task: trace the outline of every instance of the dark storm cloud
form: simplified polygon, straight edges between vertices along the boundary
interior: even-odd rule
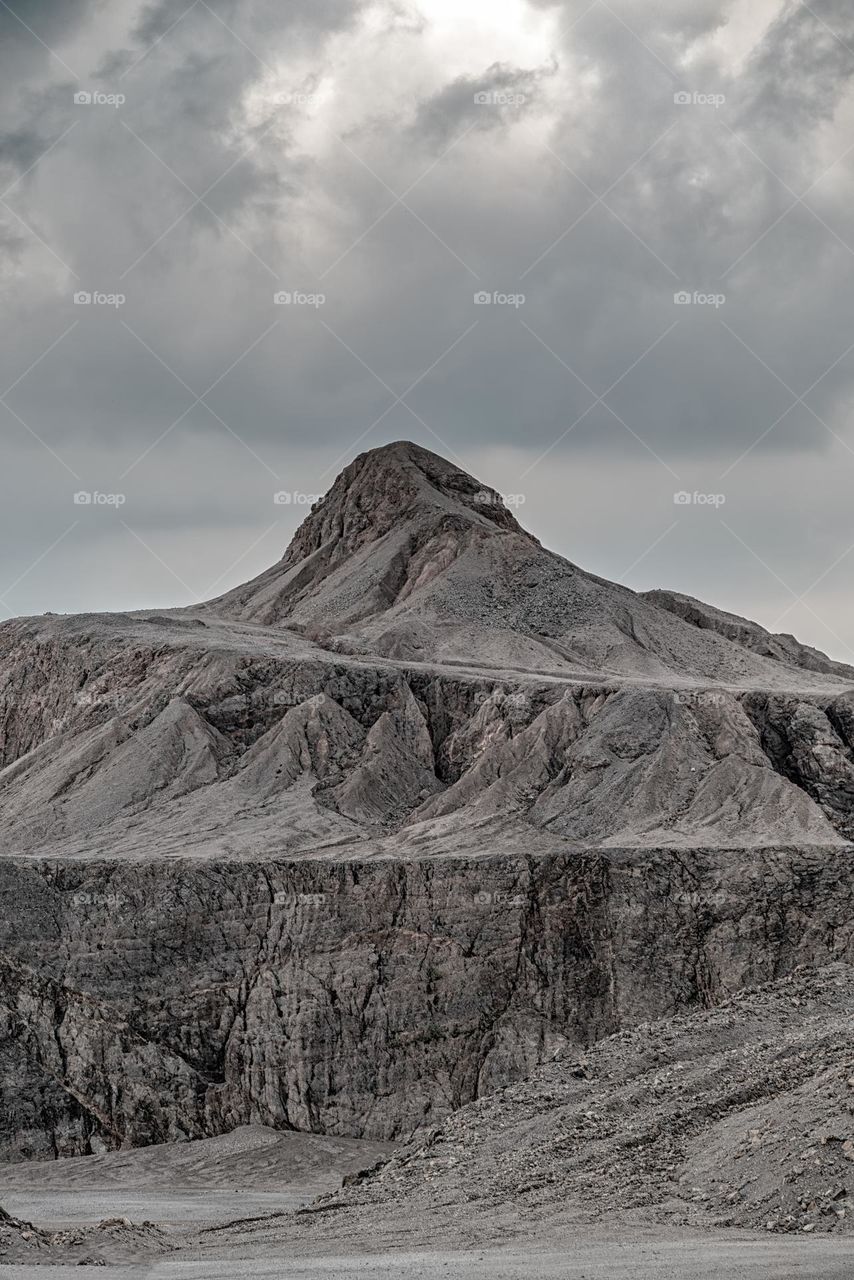
[[[91,0],[15,0],[13,4],[0,6],[0,106],[3,124],[0,130],[0,163],[15,167],[20,172],[26,170],[61,132],[61,127],[54,132],[49,105],[50,96],[42,92],[40,81],[53,70],[71,84],[75,69],[63,63],[56,49],[77,32],[92,9]],[[64,100],[64,113],[67,118],[67,95]]]
[[[6,133],[0,133],[0,162],[21,174],[28,170],[45,151],[53,140],[48,133],[20,128]],[[59,130],[54,137],[59,138],[63,131]]]
[[[487,67],[478,76],[461,76],[418,104],[410,129],[413,136],[423,143],[447,143],[465,128],[490,129],[504,129],[522,107],[535,108],[537,86],[542,77],[557,72],[557,66],[541,70],[523,69],[497,63]],[[496,100],[491,104],[477,101],[486,93]],[[492,105],[492,110],[483,110],[486,105]]]
[[[845,252],[810,215],[797,210],[766,243],[750,248],[791,200],[784,187],[730,131],[767,89],[768,63],[757,57],[740,85],[698,63],[692,88],[729,91],[726,111],[675,108],[669,62],[722,21],[719,5],[666,9],[648,50],[602,7],[573,27],[564,52],[566,91],[555,95],[553,125],[537,136],[539,90],[554,87],[555,72],[489,64],[411,102],[379,102],[362,122],[331,120],[344,142],[312,157],[293,139],[299,118],[285,107],[268,107],[235,128],[243,97],[277,57],[267,38],[273,8],[232,5],[217,7],[236,39],[203,7],[175,25],[176,5],[147,6],[133,31],[135,48],[169,34],[164,46],[120,82],[129,99],[120,116],[93,113],[77,122],[74,143],[87,225],[60,229],[65,259],[90,281],[99,269],[112,279],[145,254],[126,280],[130,304],[150,337],[155,330],[186,376],[211,381],[230,342],[237,355],[271,319],[268,291],[278,283],[323,277],[329,325],[345,337],[358,328],[362,357],[398,390],[476,318],[479,332],[418,394],[420,403],[457,431],[487,423],[490,437],[512,441],[523,413],[543,445],[589,406],[591,394],[536,342],[513,313],[474,313],[470,305],[477,284],[526,292],[525,321],[599,393],[626,370],[674,320],[673,292],[728,288],[731,328],[743,322],[750,347],[776,339],[766,305],[778,290],[767,274],[769,254],[801,271],[806,246],[822,297],[842,285],[837,259]],[[656,449],[708,450],[711,435],[725,448],[764,407],[780,412],[779,390],[710,311],[679,314],[679,334],[664,341],[618,394],[631,400],[638,432]],[[382,411],[388,394],[317,322],[289,317],[290,340],[284,353],[272,342],[229,381],[230,411],[252,422],[259,438],[276,437],[280,377],[293,381],[288,398],[327,439],[346,438],[353,428],[338,417],[337,397],[346,392],[368,421]],[[823,372],[824,341],[796,342],[803,387]],[[27,160],[57,134],[54,120],[48,133],[11,135],[9,144]],[[117,351],[128,335],[116,325],[113,341],[99,332],[92,360],[113,344],[111,367],[125,366]],[[170,333],[170,318],[186,312],[188,299],[199,311],[195,329]],[[838,40],[825,77],[841,93]],[[768,40],[792,42],[789,18],[772,29]],[[415,195],[383,216],[394,196],[414,181]],[[799,106],[818,74],[811,65],[796,93]],[[493,106],[474,103],[483,86],[502,97]],[[121,384],[130,406],[138,402],[128,370]],[[484,131],[494,138],[491,156],[478,152]],[[469,130],[456,153],[443,161],[442,151]],[[595,432],[580,430],[575,439],[595,446]],[[576,90],[585,74],[596,81],[585,95]],[[327,55],[321,41],[314,57],[321,68]],[[793,178],[775,153],[773,168]],[[226,291],[235,303],[210,304]],[[87,359],[72,343],[68,359]],[[59,174],[66,193],[75,175]],[[802,170],[804,147],[790,161]],[[836,214],[832,192],[823,216]],[[604,206],[595,200],[614,183]],[[832,379],[817,394],[831,396]]]
[[[757,126],[778,128],[790,133],[793,128],[806,128],[831,118],[854,72],[854,14],[845,0],[831,0],[813,9],[794,0],[790,0],[751,62],[750,80],[753,91],[748,118]]]
[[[282,5],[265,4],[249,7],[241,0],[206,0],[207,6],[218,18],[236,31],[245,32],[250,31],[257,36],[278,38],[284,28],[292,29],[301,25],[327,31],[346,26],[361,7],[346,0],[290,0],[285,9]],[[134,37],[144,49],[169,32],[190,7],[190,0],[161,0],[141,5],[133,30]]]

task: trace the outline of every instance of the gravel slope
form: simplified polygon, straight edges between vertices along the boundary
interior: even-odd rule
[[[528,1079],[458,1110],[436,1129],[419,1133],[375,1174],[335,1195],[328,1222],[341,1218],[351,1231],[384,1214],[410,1221],[435,1214],[453,1219],[458,1208],[470,1223],[496,1205],[511,1206],[528,1226],[551,1230],[571,1212],[596,1220],[622,1219],[639,1213],[661,1222],[759,1228],[776,1233],[854,1233],[854,967],[837,964],[745,991],[716,1008],[636,1027],[598,1042],[583,1054],[562,1055]]]

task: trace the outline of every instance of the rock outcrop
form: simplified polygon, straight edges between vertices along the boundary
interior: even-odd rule
[[[659,589],[643,593],[645,599],[683,619],[700,630],[712,631],[742,646],[749,651],[804,670],[830,674],[839,674],[846,678],[851,678],[850,666],[832,660],[815,648],[802,644],[790,633],[771,633],[757,623],[713,607],[686,595]]]

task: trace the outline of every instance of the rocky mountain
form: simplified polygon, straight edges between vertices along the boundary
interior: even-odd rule
[[[586,1045],[638,1021],[720,1001],[750,982],[771,981],[798,964],[850,961],[854,810],[854,671],[790,640],[681,596],[635,593],[589,574],[546,550],[517,524],[495,492],[429,451],[402,442],[359,456],[309,514],[281,561],[254,581],[194,610],[18,619],[0,626],[0,934],[0,1145],[9,1160],[220,1134],[247,1122],[383,1141],[398,1137],[530,1071],[563,1044]]]
[[[242,851],[338,848],[342,842],[392,852],[411,840],[452,853],[471,824],[520,822],[553,838],[600,845],[746,845],[847,840],[854,781],[854,671],[741,620],[664,592],[640,596],[584,572],[544,549],[516,523],[494,492],[427,450],[397,443],[356,458],[300,527],[282,561],[256,580],[192,612],[25,619],[0,626],[0,811],[8,850]]]
[[[755,624],[726,628],[723,614],[710,609],[695,615],[675,603],[687,599],[663,592],[640,595],[590,574],[545,549],[516,522],[498,493],[435,454],[404,441],[362,454],[348,466],[302,524],[281,562],[251,582],[210,603],[215,615],[299,631],[336,652],[574,676],[676,681],[692,679],[775,688],[803,688],[805,672],[824,672],[854,682],[854,671],[794,643],[777,645]],[[714,614],[722,621],[717,626],[703,620]],[[754,633],[766,636],[768,645],[757,643]]]

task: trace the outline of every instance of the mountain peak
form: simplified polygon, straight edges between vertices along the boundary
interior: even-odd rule
[[[430,514],[445,516],[469,524],[480,524],[518,533],[524,532],[506,507],[500,494],[448,460],[413,442],[400,440],[362,453],[341,471],[328,493],[316,504],[296,533],[282,560],[284,566],[295,564],[334,539],[341,551],[350,553],[370,541],[383,537],[403,521]]]
[[[222,615],[318,632],[327,629],[336,632],[365,617],[379,617],[440,576],[465,552],[481,544],[515,542],[532,553],[543,553],[538,540],[522,529],[504,503],[500,493],[441,456],[410,441],[397,441],[362,453],[342,470],[327,493],[315,504],[295,534],[281,561],[252,581],[207,604]]]
[[[807,671],[815,678],[850,681],[854,672],[785,637],[772,637],[755,625],[664,592],[643,596],[591,574],[548,550],[518,525],[499,493],[445,458],[410,441],[396,441],[356,456],[303,521],[281,561],[251,581],[206,605],[217,616],[290,629],[335,652],[425,662],[481,665],[484,669],[571,673],[583,679],[627,675],[652,681],[696,679],[756,688],[801,687]]]

